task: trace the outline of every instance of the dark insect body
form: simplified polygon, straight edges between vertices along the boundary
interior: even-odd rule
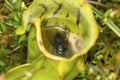
[[[56,55],[65,57],[65,52],[66,54],[68,44],[67,40],[65,36],[58,32],[58,33],[55,34],[54,39],[54,51]]]

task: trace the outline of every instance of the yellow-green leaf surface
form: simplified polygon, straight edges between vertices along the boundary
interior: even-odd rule
[[[24,34],[28,25],[29,24],[33,24],[32,28],[29,34],[28,41],[28,58],[27,56],[28,63],[19,66],[9,71],[6,76],[7,80],[73,80],[79,73],[79,71],[83,70],[84,66],[84,56],[88,51],[95,43],[98,36],[98,29],[97,24],[94,17],[90,4],[85,2],[84,0],[35,0],[33,2],[23,14],[23,23],[22,27],[21,27],[16,30],[16,34]]]

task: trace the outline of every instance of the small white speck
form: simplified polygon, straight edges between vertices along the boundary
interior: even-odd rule
[[[96,80],[101,80],[101,77],[98,75],[96,78]]]
[[[18,1],[16,0],[11,1],[14,3],[15,3]]]
[[[23,9],[25,7],[25,3],[23,1],[21,5],[22,7]]]
[[[26,72],[28,71],[25,72],[26,76],[31,77],[32,75],[32,73],[30,72]]]
[[[105,18],[104,21],[107,21],[107,18]]]
[[[111,18],[112,17],[115,15],[115,12],[112,12],[109,14]]]

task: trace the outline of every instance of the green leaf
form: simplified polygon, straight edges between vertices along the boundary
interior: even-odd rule
[[[18,12],[14,11],[10,13],[9,16],[14,17],[15,22],[16,21],[20,21],[19,17],[18,16]]]
[[[0,29],[4,32],[7,28],[6,24],[4,22],[0,22],[0,27],[3,29]]]
[[[1,48],[1,53],[7,55],[11,53],[11,50],[6,48]]]
[[[4,67],[5,66],[5,62],[1,60],[0,61],[0,66]]]
[[[17,0],[17,2],[15,4],[15,8],[17,9],[21,9],[22,5],[22,0]]]
[[[26,39],[26,37],[27,36],[24,35],[20,36],[20,37],[18,41],[18,43],[20,43]]]

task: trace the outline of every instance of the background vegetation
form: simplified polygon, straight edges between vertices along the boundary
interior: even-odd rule
[[[85,0],[88,2],[92,5],[93,11],[95,15],[95,17],[99,26],[99,37],[94,47],[88,52],[85,67],[85,71],[80,73],[74,80],[119,80],[120,78],[120,4],[120,0],[94,0],[96,1]],[[16,29],[20,26],[22,22],[21,17],[22,19],[22,14],[23,12],[26,8],[28,6],[31,4],[32,0],[0,0],[0,75],[5,73],[10,69],[26,62],[27,54],[27,39],[29,31],[29,29],[26,34],[19,36],[15,34],[15,29]]]

